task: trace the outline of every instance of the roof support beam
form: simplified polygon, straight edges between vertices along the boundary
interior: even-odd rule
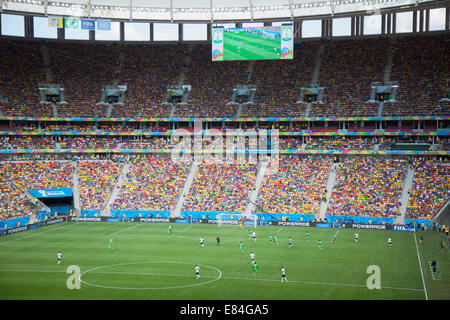
[[[213,6],[213,0],[210,0],[210,11],[211,21],[212,23],[214,19]]]
[[[289,6],[291,14],[291,19],[295,18],[294,17],[294,11],[293,0],[289,0]]]
[[[133,17],[133,0],[130,0],[129,11],[130,11],[129,16],[130,21],[132,21]]]
[[[254,10],[253,5],[253,0],[249,0],[249,3],[251,15],[251,21],[253,21],[254,17],[253,8]]]

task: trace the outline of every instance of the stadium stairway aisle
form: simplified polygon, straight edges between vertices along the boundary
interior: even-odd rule
[[[392,69],[394,52],[395,48],[392,44],[391,41],[388,48],[388,57],[387,62],[385,66],[383,78],[383,81],[386,82],[390,81]]]
[[[78,174],[77,165],[74,166],[73,175],[73,191],[74,203],[74,207],[76,212],[80,212],[81,207],[80,202],[79,182]]]
[[[308,117],[310,116],[311,104],[312,103],[307,103],[306,109],[305,112],[304,117]]]
[[[242,112],[243,106],[243,105],[244,104],[240,103],[237,110],[235,117],[238,118],[240,118]]]
[[[408,166],[408,167],[400,199],[401,204],[400,207],[400,211],[401,215],[398,217],[396,217],[394,223],[399,224],[403,224],[408,206],[409,202],[409,192],[412,186],[414,178],[415,169],[410,166]]]
[[[322,62],[322,56],[324,53],[325,48],[325,44],[321,44],[319,47],[318,53],[314,59],[314,66],[312,78],[311,83],[311,85],[316,85],[318,81]]]
[[[383,108],[384,104],[385,103],[381,101],[379,104],[379,106],[377,112],[377,116],[380,117],[382,116]]]
[[[174,117],[174,114],[176,110],[176,106],[174,104],[171,109],[169,117],[172,118]]]
[[[260,167],[257,174],[255,181],[255,186],[249,197],[249,201],[244,212],[244,216],[250,215],[253,211],[259,194],[266,171],[269,162],[263,161],[260,162]]]
[[[120,173],[116,183],[113,188],[110,196],[103,209],[101,213],[101,215],[106,215],[107,217],[110,213],[112,204],[114,203],[121,188],[124,182],[127,177],[128,172],[130,168],[130,162],[127,161],[122,168],[122,169],[121,173]]]
[[[336,164],[333,164],[330,170],[327,182],[327,191],[326,202],[322,201],[320,202],[319,213],[319,218],[323,220],[325,217],[327,210],[328,205],[331,198],[332,192],[336,181],[336,177],[338,168],[338,163],[334,163]]]
[[[106,112],[106,117],[110,117],[112,112],[113,106],[112,104],[108,104],[107,113]]]
[[[176,205],[171,214],[172,217],[180,217],[181,209],[183,206],[186,195],[188,194],[193,181],[199,165],[199,161],[194,160],[191,167],[188,177],[186,179],[185,183],[177,201]]]

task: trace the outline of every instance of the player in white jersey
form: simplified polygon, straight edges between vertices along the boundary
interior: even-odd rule
[[[57,255],[58,263],[59,265],[61,262],[62,254],[58,251]]]
[[[392,246],[392,240],[389,236],[388,238],[388,245],[391,246]]]
[[[253,230],[252,235],[253,241],[256,242],[256,232],[254,231]]]
[[[355,242],[358,242],[358,238],[359,236],[357,232],[355,234]]]
[[[201,278],[200,277],[199,272],[200,272],[200,268],[197,264],[195,267],[196,280],[197,279]]]
[[[254,262],[254,258],[255,256],[253,252],[251,252],[250,255],[251,260],[251,264],[255,263]]]
[[[202,237],[200,237],[200,241],[201,247],[204,247],[204,238]]]
[[[291,248],[293,246],[291,237],[289,237],[289,248]]]
[[[282,265],[281,270],[281,282],[288,282],[287,277],[286,279],[285,269]]]

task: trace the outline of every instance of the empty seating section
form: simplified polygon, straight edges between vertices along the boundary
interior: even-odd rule
[[[327,209],[327,214],[334,215],[362,216],[383,217],[391,217],[399,214],[399,203],[407,168],[407,161],[404,159],[381,159],[369,157],[358,157],[345,159],[339,163],[335,185],[333,189],[331,199]]]
[[[192,162],[174,163],[170,157],[143,156],[133,160],[130,165],[130,168],[118,195],[113,205],[113,210],[160,210],[165,211],[173,209],[187,177]]]
[[[281,156],[279,163],[279,167],[274,174],[266,175],[264,179],[254,211],[260,213],[279,213],[302,214],[318,214],[321,199],[326,193],[326,185],[331,165],[329,159],[319,158],[304,158],[293,156]]]

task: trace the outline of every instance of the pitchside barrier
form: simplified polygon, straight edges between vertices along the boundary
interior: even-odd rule
[[[88,217],[66,216],[61,216],[57,218],[52,218],[32,224],[26,224],[22,226],[17,226],[8,227],[11,224],[5,224],[7,228],[0,230],[0,236],[4,236],[20,232],[34,229],[49,225],[60,223],[65,221],[72,222],[129,222],[152,223],[184,223],[207,224],[218,224],[220,220],[216,219],[192,218],[193,217],[181,218],[157,217],[141,217],[137,216],[131,217],[130,216],[120,217],[94,216]],[[330,222],[322,222],[313,220],[307,221],[294,221],[270,220],[257,220],[257,225],[264,226],[283,226],[306,227],[331,228],[347,228],[373,230],[381,230],[408,231],[412,232],[418,229],[412,225],[399,225],[378,223],[348,222],[350,220],[362,217],[347,217],[348,221],[337,222],[337,219]],[[253,225],[255,221],[244,221],[244,225]],[[232,220],[234,225],[239,226],[239,220]],[[421,225],[421,220],[416,219],[416,226]]]
[[[19,232],[30,230],[42,227],[59,223],[66,221],[66,217],[59,217],[61,218],[57,218],[49,219],[45,221],[41,221],[36,223],[24,225],[25,226],[14,227],[3,230],[0,231],[0,236],[4,236],[12,234]]]

